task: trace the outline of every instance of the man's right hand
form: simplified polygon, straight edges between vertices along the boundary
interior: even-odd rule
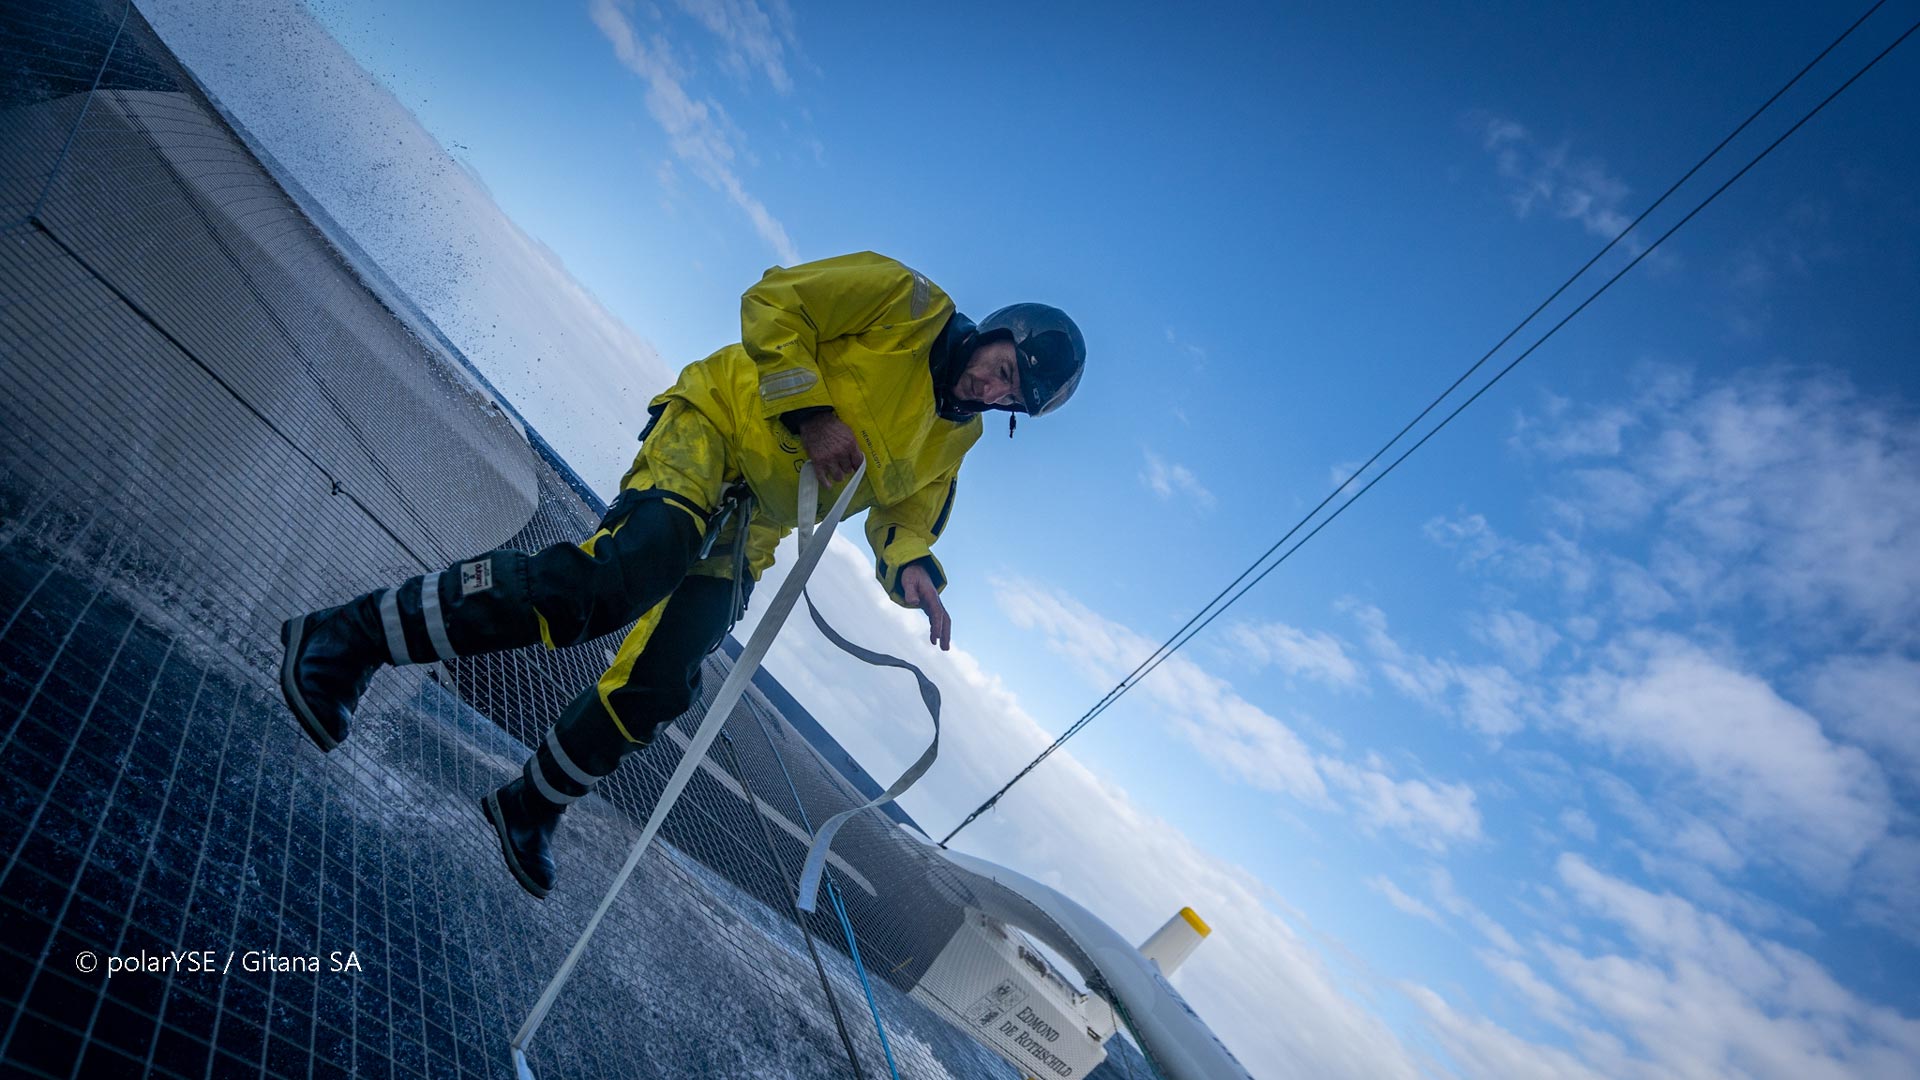
[[[863,462],[863,456],[853,431],[832,412],[815,413],[804,421],[798,434],[808,457],[813,463],[822,485],[832,486],[851,476]]]

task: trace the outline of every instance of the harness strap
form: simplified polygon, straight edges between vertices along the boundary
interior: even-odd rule
[[[757,502],[752,490],[743,480],[732,485],[723,492],[719,506],[707,519],[706,532],[694,561],[704,560],[712,555],[720,534],[729,522],[737,520],[737,527],[729,553],[731,563],[732,597],[727,628],[728,633],[745,613],[748,595],[749,532]]]

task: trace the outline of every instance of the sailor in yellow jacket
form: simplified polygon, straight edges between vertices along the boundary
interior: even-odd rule
[[[863,461],[868,467],[848,509],[869,509],[865,528],[881,585],[895,602],[927,613],[930,640],[948,649],[952,627],[939,595],[947,577],[931,549],[949,522],[961,460],[982,432],[981,412],[995,409],[1041,415],[1059,408],[1077,388],[1086,357],[1082,334],[1065,312],[1039,303],[1003,307],[976,325],[932,281],[895,260],[867,252],[769,271],[742,298],[741,340],[685,368],[674,385],[651,402],[642,447],[596,533],[577,544],[557,544],[533,554],[503,549],[284,623],[281,690],[303,729],[324,752],[341,744],[369,680],[385,664],[423,663],[535,644],[566,647],[631,625],[605,674],[570,703],[517,777],[481,800],[510,870],[528,892],[544,898],[556,879],[550,844],[560,813],[689,706],[699,685],[702,659],[718,645],[796,519],[800,468],[811,460],[830,501]]]

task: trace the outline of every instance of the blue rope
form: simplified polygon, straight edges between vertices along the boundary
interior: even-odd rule
[[[881,1045],[893,1080],[899,1080],[899,1075],[881,1019],[869,980],[856,943],[854,932],[836,887],[828,880],[827,889],[850,949],[853,962],[862,984],[870,1010],[874,1018]]]
[[[892,1079],[900,1080],[897,1068],[864,964],[859,952],[855,935],[840,895],[829,872],[822,876],[850,951],[850,956],[861,982]],[[749,712],[754,716],[788,787],[803,826],[811,838],[813,832],[809,818],[782,756],[758,710],[749,705]]]

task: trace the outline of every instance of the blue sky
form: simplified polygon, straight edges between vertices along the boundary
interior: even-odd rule
[[[1319,6],[1304,10],[1031,5],[945,11],[705,0],[633,5],[315,4],[315,13],[377,87],[293,8],[156,2],[153,19],[215,90],[378,256],[593,483],[615,482],[647,398],[680,366],[737,337],[737,295],[769,265],[870,247],[922,269],[972,314],[1033,298],[1073,311],[1090,340],[1090,373],[1069,410],[986,439],[969,459],[944,556],[957,653],[930,657],[910,615],[883,606],[854,545],[823,565],[818,595],[849,634],[926,661],[950,698],[947,753],[907,806],[942,831],[1076,716],[1857,15],[1854,6]],[[967,834],[964,844],[1061,887],[1137,938],[1190,902],[1219,930],[1176,981],[1257,1075],[1920,1075],[1920,828],[1920,571],[1919,296],[1920,46],[1909,43],[1866,77]],[[797,627],[769,664],[880,775],[917,754],[912,689],[880,686]],[[1652,223],[1660,230],[1918,17],[1920,4],[1894,0]]]

